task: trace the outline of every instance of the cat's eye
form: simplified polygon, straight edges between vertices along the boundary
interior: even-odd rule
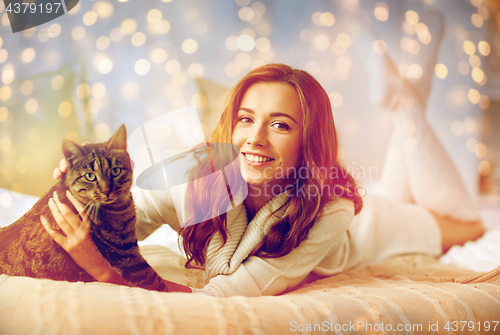
[[[89,181],[95,181],[96,179],[96,177],[94,173],[87,173],[86,175],[85,173],[85,178]]]
[[[116,176],[120,175],[121,171],[121,168],[116,168],[116,167],[112,169],[111,168],[111,173],[110,173],[112,177],[118,177]]]

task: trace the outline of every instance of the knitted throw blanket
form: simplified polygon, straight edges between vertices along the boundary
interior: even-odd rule
[[[338,275],[311,282],[283,295],[251,298],[242,297],[216,298],[200,294],[163,293],[99,283],[71,283],[21,277],[0,276],[0,334],[99,334],[107,333],[128,334],[230,334],[243,333],[247,334],[328,333],[334,334],[375,333],[434,334],[498,334],[500,329],[500,268],[487,273],[478,273],[439,263],[432,257],[418,255],[409,255],[388,260],[376,265],[353,269]],[[164,278],[200,288],[204,285],[203,271],[183,269],[184,259],[162,247],[149,246],[141,249],[147,260]]]

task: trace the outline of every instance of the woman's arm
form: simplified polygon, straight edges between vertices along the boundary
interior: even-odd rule
[[[69,207],[62,203],[55,192],[54,197],[49,200],[49,206],[57,224],[64,233],[64,235],[50,227],[50,225],[45,217],[41,216],[41,223],[48,233],[70,256],[75,262],[79,266],[98,281],[122,285],[130,286],[123,278],[107,261],[99,252],[95,246],[90,234],[90,224],[83,206],[68,190],[66,194],[70,201],[76,208],[80,216],[75,215]],[[189,287],[164,280],[167,292],[192,292]]]

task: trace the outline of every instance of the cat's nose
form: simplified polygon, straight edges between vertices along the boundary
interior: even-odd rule
[[[108,197],[109,197],[110,192],[111,194],[111,190],[110,188],[108,189],[102,190],[100,191],[104,194]]]

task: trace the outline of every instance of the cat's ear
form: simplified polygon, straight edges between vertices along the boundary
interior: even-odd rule
[[[126,129],[124,124],[122,124],[108,142],[108,149],[117,149],[126,150],[127,148],[127,136]]]
[[[68,159],[72,156],[75,155],[80,155],[84,153],[84,149],[79,145],[70,140],[65,139],[63,142],[62,147],[64,156]]]

